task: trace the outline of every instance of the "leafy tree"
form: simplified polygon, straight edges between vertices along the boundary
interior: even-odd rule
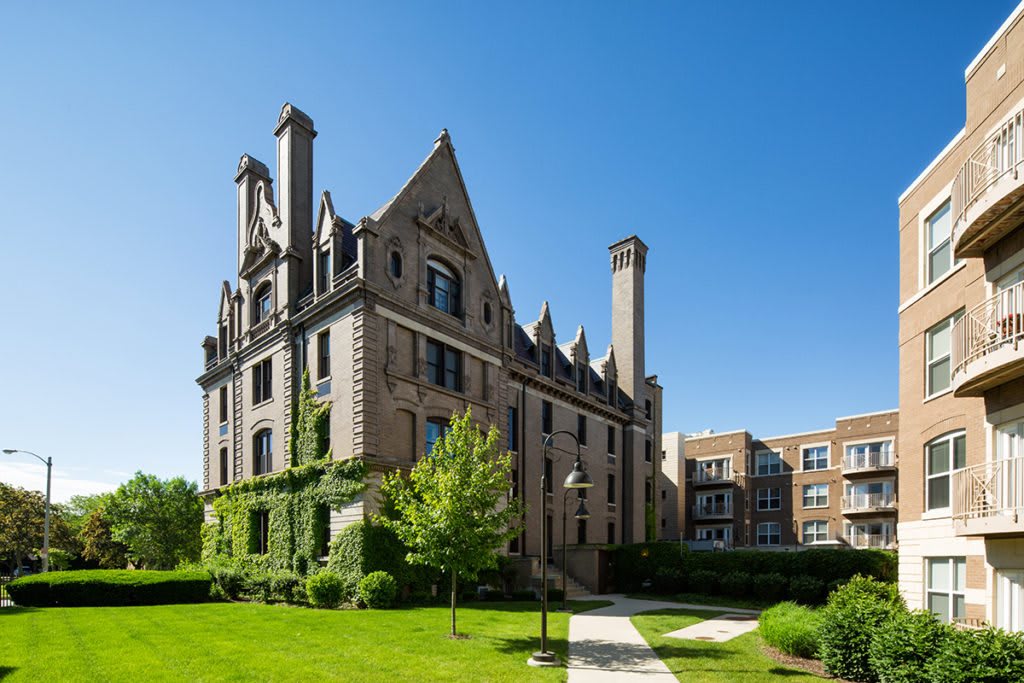
[[[330,458],[328,439],[329,418],[331,403],[318,401],[316,391],[311,388],[309,368],[307,367],[302,376],[302,387],[297,400],[296,418],[293,422],[290,443],[291,465],[296,466],[314,463]]]
[[[109,499],[110,493],[79,495],[72,496],[67,503],[62,506],[62,514],[69,527],[74,534],[78,535],[89,518],[94,511],[104,506],[105,502]]]
[[[418,462],[407,479],[397,472],[385,476],[381,485],[382,494],[391,501],[396,517],[377,517],[380,523],[393,531],[411,549],[406,558],[410,563],[430,566],[449,573],[451,577],[451,637],[456,636],[456,584],[458,576],[475,577],[481,570],[497,568],[498,562],[497,549],[518,534],[517,523],[523,518],[519,499],[507,500],[511,468],[511,454],[499,450],[500,435],[493,424],[486,436],[472,423],[471,410],[467,409],[464,415],[453,414],[448,432],[436,442],[431,454]]]
[[[45,498],[42,493],[8,485],[0,482],[0,550],[3,554],[0,559],[5,559],[9,572],[22,565],[28,556],[39,553],[44,543],[45,511]],[[60,506],[52,505],[51,509],[50,532],[50,549],[73,547],[71,535],[61,515]]]
[[[110,497],[105,506],[103,515],[109,521],[112,539],[126,545],[128,558],[135,564],[147,569],[173,569],[180,561],[199,561],[201,546],[200,529],[203,522],[203,504],[197,495],[197,485],[179,476],[165,481],[140,471],[129,481],[121,485]]]
[[[103,508],[95,508],[86,518],[79,533],[79,537],[83,545],[82,555],[84,559],[96,562],[100,568],[109,569],[124,569],[127,565],[127,547],[121,542],[114,540],[109,520],[105,518]]]

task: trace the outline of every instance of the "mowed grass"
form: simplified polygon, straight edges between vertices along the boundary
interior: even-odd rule
[[[564,680],[565,669],[536,669],[525,664],[531,652],[539,648],[539,603],[477,603],[458,608],[458,631],[469,638],[449,640],[449,610],[443,607],[422,607],[381,611],[323,610],[245,603],[213,603],[193,605],[94,608],[0,609],[0,678],[7,682],[43,680],[90,681],[276,681],[312,679],[359,681],[485,681]],[[549,613],[549,647],[564,659],[567,653],[568,614]],[[580,601],[571,604],[580,611],[609,603]]]
[[[782,664],[761,653],[761,638],[756,630],[723,643],[705,642],[664,637],[665,634],[727,612],[718,612],[678,609],[641,613],[631,618],[633,624],[679,680],[690,683],[761,683],[774,680],[795,683],[820,683],[821,677]]]

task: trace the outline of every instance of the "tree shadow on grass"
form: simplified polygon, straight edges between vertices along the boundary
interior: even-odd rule
[[[774,676],[780,676],[784,677],[795,676],[815,676],[815,674],[807,671],[783,667],[781,666],[776,666],[769,669],[768,672]]]
[[[497,637],[488,637],[494,644],[494,649],[504,654],[531,653],[540,649],[540,640],[539,635],[509,638]],[[564,657],[568,644],[566,639],[549,637],[547,643],[549,651],[557,653]]]
[[[0,680],[2,680],[13,674],[17,670],[16,667],[0,666]]]

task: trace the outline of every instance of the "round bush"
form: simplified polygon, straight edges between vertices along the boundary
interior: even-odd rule
[[[789,584],[789,594],[792,599],[799,603],[809,605],[816,605],[821,603],[823,599],[825,591],[825,584],[819,579],[812,576],[803,575],[792,578]]]
[[[930,679],[925,666],[942,648],[951,631],[950,627],[939,622],[931,612],[925,611],[904,612],[899,611],[881,625],[872,638],[869,650],[869,663],[881,680],[887,683],[929,683]]]
[[[58,606],[68,607],[81,606],[111,606],[195,603],[209,600],[212,580],[208,572],[180,571],[111,570],[84,570],[80,571],[52,572],[15,579],[5,587],[17,605],[35,607]]]
[[[360,599],[371,609],[384,609],[392,606],[397,596],[398,588],[396,581],[389,573],[382,571],[375,571],[364,577],[359,583],[358,589]]]
[[[783,597],[787,582],[785,577],[781,574],[772,572],[774,573],[759,574],[755,575],[751,581],[752,593],[756,598],[768,602],[774,602],[779,600]]]
[[[934,683],[973,683],[977,682],[992,683],[1019,683],[1024,680],[1024,634],[1006,632],[999,629],[987,629],[980,631],[951,631],[937,655],[925,666],[930,680]]]
[[[819,656],[829,674],[834,676],[861,682],[872,683],[879,679],[868,659],[868,652],[872,637],[881,625],[906,608],[895,585],[856,575],[845,585],[830,595],[827,604],[821,611],[821,618]]]
[[[766,643],[789,655],[806,658],[815,658],[818,648],[819,629],[821,620],[818,612],[792,602],[782,602],[762,612],[759,618],[760,633]]]
[[[731,597],[742,598],[748,595],[751,582],[750,574],[740,571],[735,571],[724,575],[721,579],[720,585],[722,593]]]
[[[706,570],[695,570],[689,574],[688,580],[689,592],[696,593],[702,593],[712,595],[718,593],[719,587],[719,574],[715,572]]]
[[[342,601],[344,586],[342,579],[336,574],[330,571],[321,571],[320,573],[309,576],[306,580],[306,590],[309,601],[314,607],[331,608],[337,607]]]

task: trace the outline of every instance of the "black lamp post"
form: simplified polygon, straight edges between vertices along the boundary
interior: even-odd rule
[[[563,533],[562,556],[562,604],[561,611],[567,611],[567,593],[566,589],[567,583],[566,575],[567,571],[567,538],[566,534],[567,504],[568,496],[574,489],[567,489],[563,497],[563,510],[562,529]],[[575,519],[581,521],[586,520],[590,518],[590,514],[585,505],[585,500],[582,489],[577,489],[579,501],[579,505],[574,515]]]
[[[556,656],[547,650],[547,613],[548,609],[547,584],[547,549],[546,496],[547,492],[546,467],[542,467],[541,484],[541,499],[544,503],[541,507],[541,580],[542,584],[541,641],[541,648],[531,656],[527,663],[533,666],[559,666],[560,663]],[[594,483],[589,474],[585,471],[581,458],[579,441],[575,433],[567,430],[558,430],[548,435],[544,442],[543,454],[546,461],[549,448],[554,437],[559,434],[571,436],[576,444],[576,459],[571,473],[566,477],[563,486],[568,489],[579,489],[592,487]]]
[[[45,574],[49,569],[50,504],[51,492],[52,457],[44,459],[40,456],[31,452],[18,449],[3,449],[3,453],[9,454],[21,453],[34,456],[47,466],[47,478],[46,495],[44,513],[44,538],[42,552],[42,570]]]

